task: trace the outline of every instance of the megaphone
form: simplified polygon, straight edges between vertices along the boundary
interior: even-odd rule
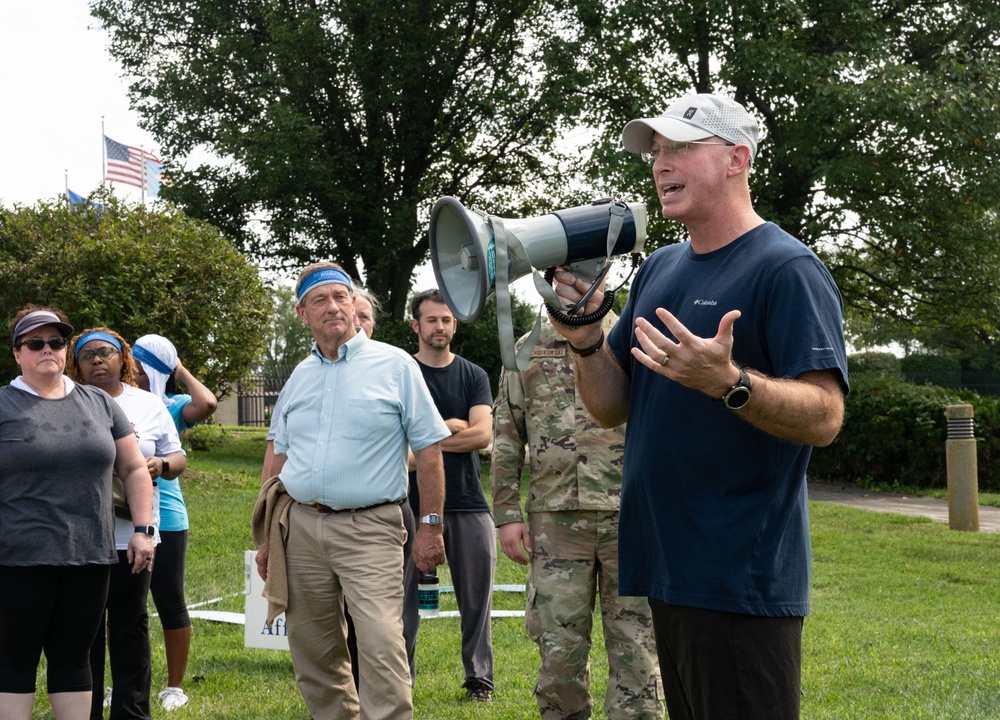
[[[497,290],[497,229],[502,227],[510,247],[509,255],[501,247],[501,256],[507,255],[506,279],[509,283],[535,270],[569,266],[576,275],[593,280],[600,275],[610,257],[641,252],[646,238],[647,215],[645,204],[606,200],[523,219],[498,218],[466,208],[455,197],[445,196],[438,199],[431,211],[429,229],[429,245],[433,269],[439,290],[456,318],[464,322],[473,322],[479,317],[489,296]],[[617,237],[608,238],[613,230],[617,230]]]

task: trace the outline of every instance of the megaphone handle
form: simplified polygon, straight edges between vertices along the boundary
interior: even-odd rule
[[[569,315],[562,308],[558,308],[546,303],[546,309],[553,320],[569,327],[579,327],[600,322],[612,309],[616,291],[604,292],[603,300],[598,309],[592,313],[583,315]],[[556,268],[552,267],[545,270],[545,280],[551,284]],[[601,276],[600,274],[584,297],[586,298],[593,294],[600,282]],[[607,267],[601,272],[606,274]]]
[[[587,302],[596,291],[600,284],[607,275],[610,269],[610,260],[607,260],[601,270],[593,281],[590,287],[580,300],[564,309],[567,314],[572,313],[581,308],[585,307]]]

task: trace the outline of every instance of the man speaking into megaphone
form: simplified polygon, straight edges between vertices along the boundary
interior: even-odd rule
[[[810,546],[805,472],[813,445],[829,445],[840,431],[848,386],[841,297],[828,270],[810,249],[753,211],[747,176],[758,149],[758,123],[741,104],[720,95],[699,94],[679,98],[659,117],[634,120],[623,128],[623,147],[649,163],[664,218],[684,224],[691,241],[658,249],[641,265],[618,323],[606,338],[598,322],[578,327],[555,323],[573,348],[577,384],[590,411],[606,427],[627,421],[619,536],[620,594],[649,597],[669,715],[672,720],[704,720],[727,717],[785,720],[799,717],[802,626],[809,609]],[[555,292],[567,305],[580,302],[591,283],[562,268],[555,275]],[[582,312],[592,311],[602,300],[600,291],[586,300]]]

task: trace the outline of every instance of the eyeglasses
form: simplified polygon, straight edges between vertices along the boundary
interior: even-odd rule
[[[76,358],[81,362],[92,363],[96,357],[99,357],[105,361],[120,351],[110,347],[102,347],[95,351],[89,350],[81,352]]]
[[[686,155],[691,145],[703,145],[734,146],[736,143],[728,142],[723,143],[707,141],[688,141],[686,142],[669,142],[662,144],[655,144],[651,146],[649,150],[640,153],[641,159],[648,164],[653,165],[661,153],[665,155],[668,159],[674,159],[682,157]]]
[[[17,348],[26,347],[31,351],[36,352],[40,351],[47,345],[53,350],[63,350],[67,345],[67,340],[64,338],[53,338],[48,340],[44,340],[40,338],[30,338],[20,342]]]

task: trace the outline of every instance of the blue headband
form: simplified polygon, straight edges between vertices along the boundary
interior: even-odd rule
[[[308,275],[302,282],[297,291],[297,302],[301,303],[308,291],[318,286],[333,283],[339,283],[347,286],[349,290],[353,293],[353,288],[350,277],[344,272],[338,268],[322,268]]]
[[[82,347],[87,343],[94,340],[103,340],[115,346],[120,353],[122,350],[122,346],[119,340],[109,333],[102,331],[94,331],[83,334],[74,346],[74,357],[78,356]]]
[[[157,371],[165,375],[171,375],[174,371],[170,368],[154,354],[150,351],[138,344],[132,346],[132,354],[135,359]]]

